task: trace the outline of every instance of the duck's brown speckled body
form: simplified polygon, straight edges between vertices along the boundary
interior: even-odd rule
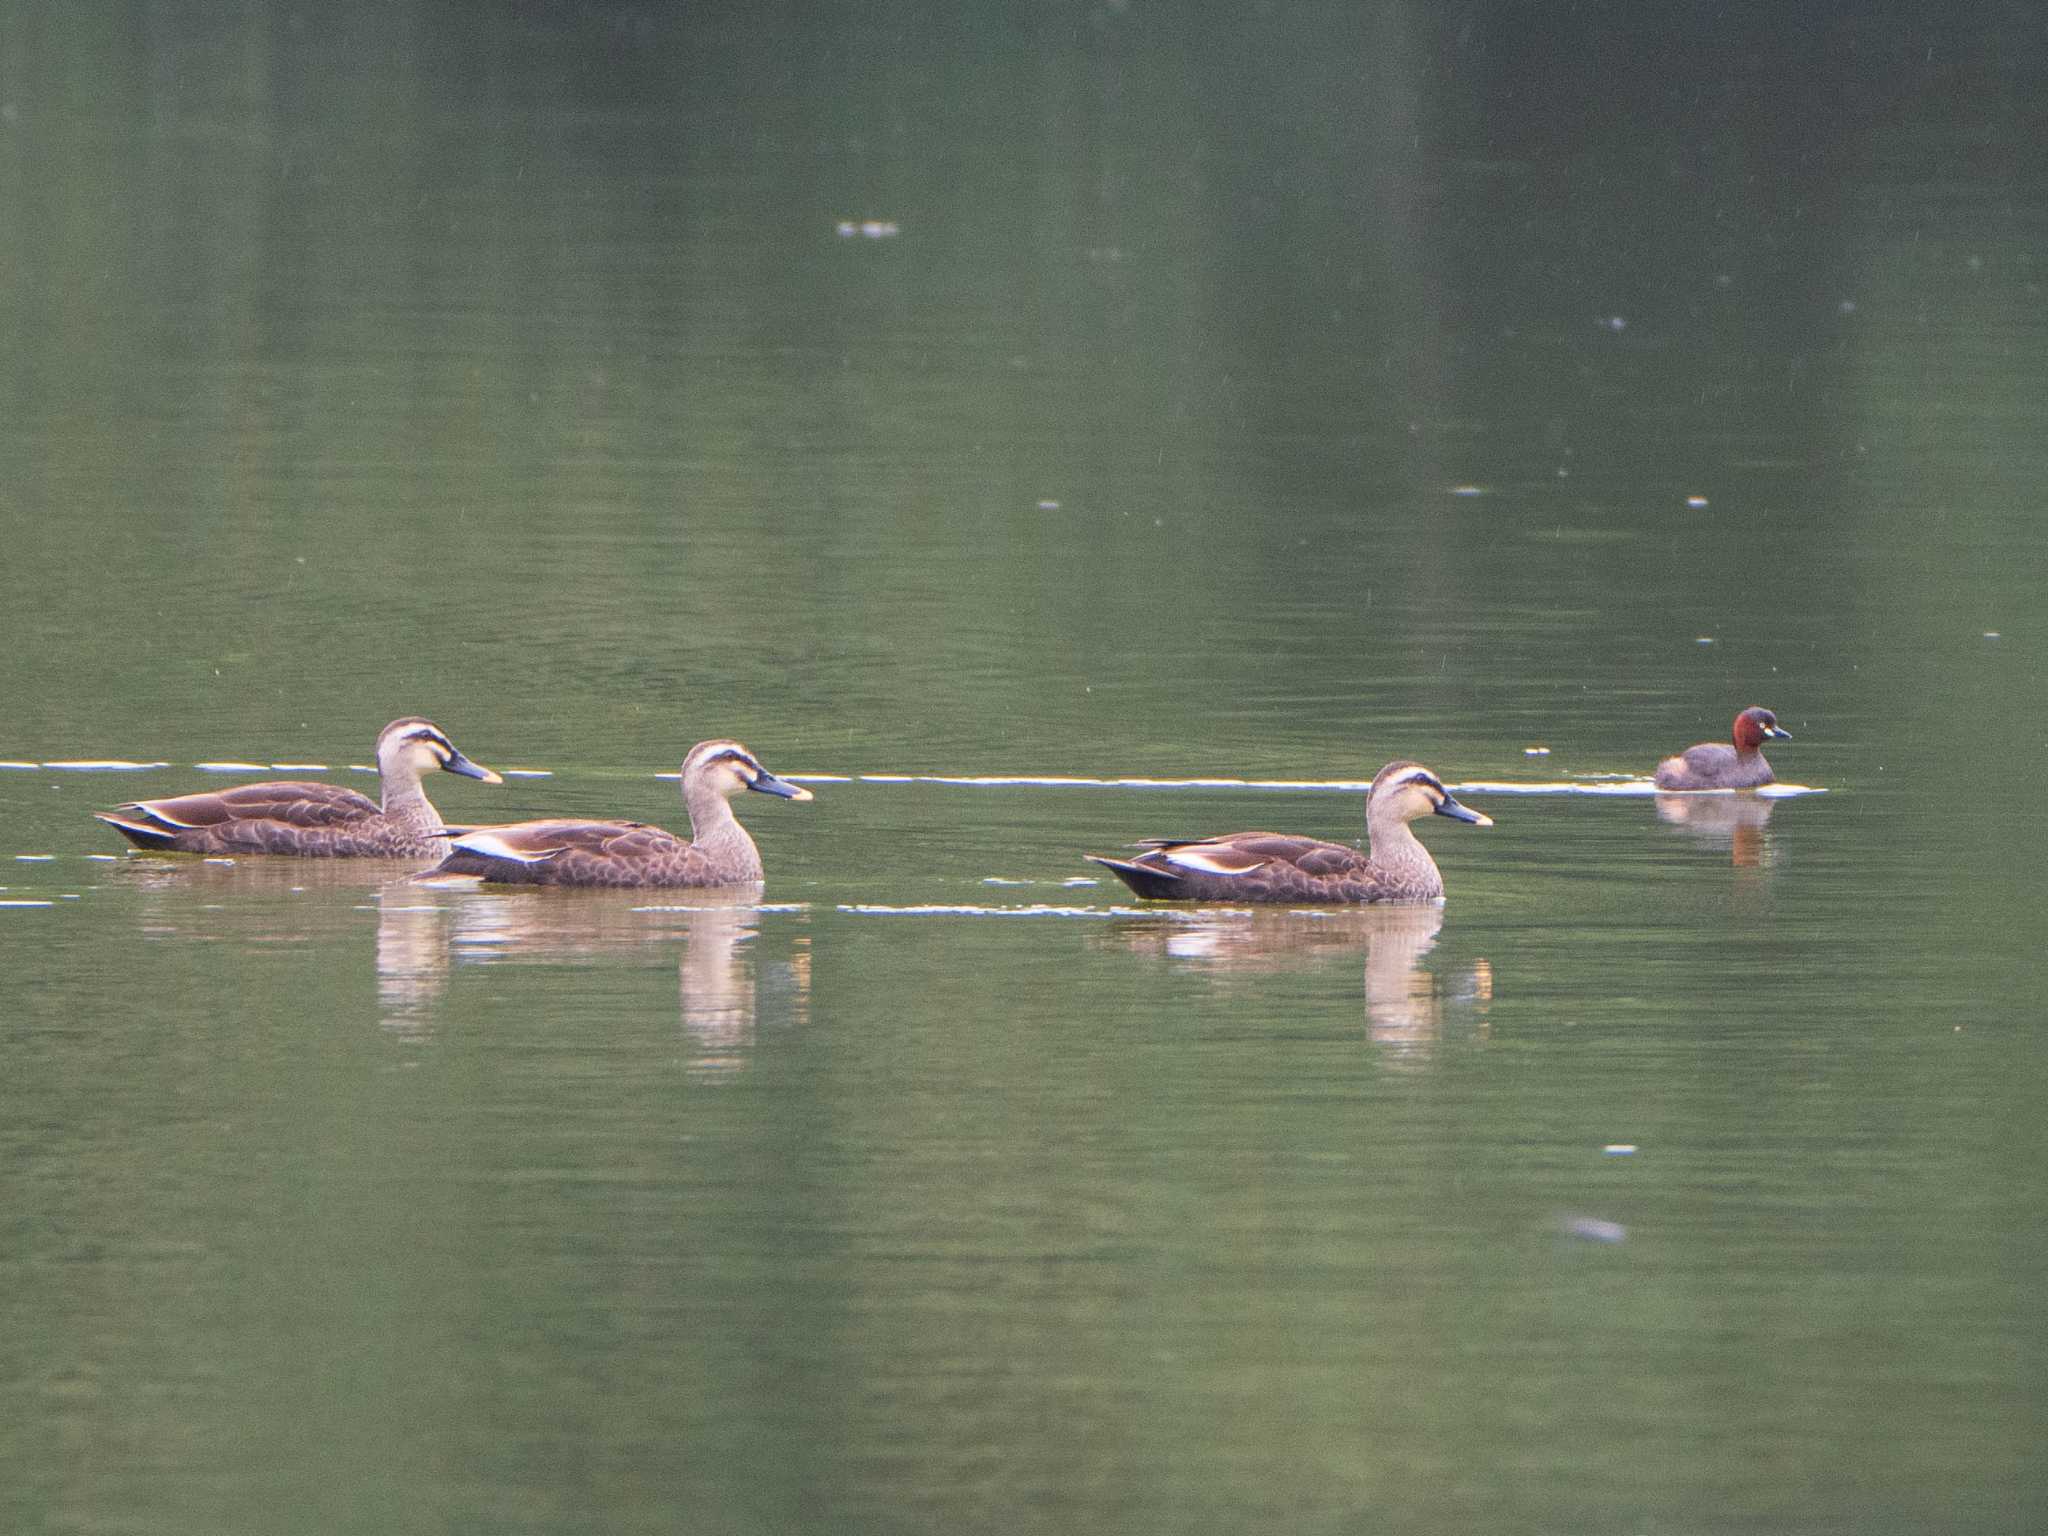
[[[1134,846],[1149,850],[1129,860],[1088,854],[1086,858],[1111,870],[1139,896],[1156,899],[1266,903],[1354,903],[1435,901],[1444,897],[1443,879],[1434,861],[1407,824],[1423,815],[1435,814],[1481,826],[1491,825],[1491,819],[1457,802],[1431,770],[1409,760],[1388,763],[1375,778],[1366,802],[1369,851],[1294,835],[1252,831],[1201,839],[1149,839]]]
[[[732,740],[712,740],[694,746],[682,764],[681,791],[694,835],[687,841],[658,826],[634,822],[547,820],[466,829],[452,836],[447,857],[422,879],[470,875],[493,883],[593,887],[715,887],[761,882],[765,873],[755,844],[733,814],[729,799],[745,789],[799,801],[812,799],[809,791],[772,775],[746,747]]]
[[[1660,762],[1654,773],[1655,787],[1665,790],[1733,789],[1760,787],[1775,782],[1775,773],[1759,748],[1764,740],[1790,740],[1790,733],[1780,728],[1772,710],[1752,706],[1733,717],[1732,743],[1701,743]]]
[[[422,788],[422,774],[438,769],[496,784],[500,776],[466,758],[436,726],[416,716],[395,720],[379,734],[376,752],[381,784],[381,804],[350,788],[309,781],[269,781],[163,799],[132,802],[96,816],[144,849],[221,855],[278,854],[306,857],[429,857],[446,851],[445,826]]]

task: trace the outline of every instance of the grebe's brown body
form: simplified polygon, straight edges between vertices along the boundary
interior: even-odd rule
[[[1750,706],[1737,715],[1733,720],[1732,743],[1701,743],[1660,762],[1654,773],[1655,786],[1665,790],[1739,789],[1757,787],[1775,782],[1775,773],[1759,748],[1764,740],[1791,740],[1790,733],[1780,728],[1772,710]]]

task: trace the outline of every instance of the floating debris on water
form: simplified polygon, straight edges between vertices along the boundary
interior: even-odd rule
[[[1630,776],[1601,776],[1578,780],[1538,782],[1472,781],[1446,785],[1453,794],[1550,795],[1578,795],[1624,797],[1643,797],[1661,793],[1650,778]],[[1825,792],[1805,786],[1776,784],[1755,793],[1802,794]],[[1700,791],[1691,793],[1739,793],[1731,791]]]
[[[1564,1224],[1565,1235],[1576,1239],[1605,1244],[1618,1244],[1626,1241],[1627,1229],[1622,1223],[1587,1217],[1575,1217],[1567,1220]]]

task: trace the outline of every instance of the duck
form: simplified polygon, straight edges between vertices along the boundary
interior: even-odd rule
[[[1735,715],[1732,726],[1732,743],[1700,743],[1661,761],[1653,772],[1654,785],[1661,790],[1750,789],[1775,782],[1774,771],[1759,749],[1764,740],[1791,740],[1790,733],[1779,727],[1773,710],[1753,705]]]
[[[437,725],[413,715],[394,720],[378,734],[375,756],[381,783],[381,804],[350,788],[310,781],[267,781],[168,798],[136,801],[94,815],[140,848],[221,855],[274,854],[308,857],[429,857],[445,852],[446,827],[421,786],[424,774],[438,769],[490,784],[502,784],[501,775],[468,759]]]
[[[729,804],[740,791],[752,791],[798,802],[812,800],[811,791],[772,774],[748,748],[733,739],[713,739],[694,745],[681,763],[680,793],[692,827],[690,840],[651,824],[620,821],[540,820],[462,829],[452,834],[444,860],[418,878],[426,882],[466,876],[491,883],[588,887],[720,887],[762,882],[765,872],[756,846]]]
[[[1083,857],[1111,871],[1140,898],[1248,903],[1358,903],[1442,901],[1445,889],[1439,869],[1408,823],[1430,814],[1481,827],[1493,825],[1491,818],[1458,802],[1431,769],[1411,760],[1387,763],[1374,778],[1367,797],[1368,851],[1302,836],[1256,831],[1193,839],[1147,839],[1132,845],[1148,851],[1128,859],[1089,854]]]

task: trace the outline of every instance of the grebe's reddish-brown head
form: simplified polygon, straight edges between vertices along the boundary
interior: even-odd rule
[[[1739,755],[1756,753],[1764,740],[1790,740],[1792,735],[1779,727],[1774,712],[1765,708],[1753,706],[1742,710],[1733,720],[1733,741]]]

